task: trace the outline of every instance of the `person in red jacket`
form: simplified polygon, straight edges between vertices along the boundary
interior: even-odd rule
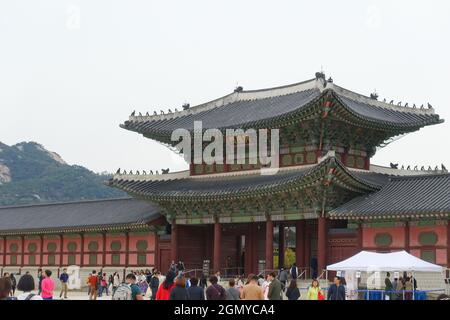
[[[163,283],[161,283],[157,291],[156,296],[156,300],[169,300],[170,296],[170,293],[173,287],[175,286],[174,281],[176,275],[173,271],[169,271],[167,274],[165,279]]]

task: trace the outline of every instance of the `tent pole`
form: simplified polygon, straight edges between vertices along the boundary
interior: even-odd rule
[[[414,269],[412,272],[412,279],[409,280],[412,280],[412,287],[413,289],[412,288],[413,293],[412,291],[413,295],[413,299],[411,300],[415,300],[415,289],[414,284],[415,276]]]

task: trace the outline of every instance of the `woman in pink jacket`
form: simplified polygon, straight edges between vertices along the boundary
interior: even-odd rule
[[[45,274],[44,278],[42,281],[41,287],[42,289],[41,296],[43,300],[52,300],[53,298],[54,283],[53,279],[51,279],[52,272],[49,270],[45,270],[44,274]]]

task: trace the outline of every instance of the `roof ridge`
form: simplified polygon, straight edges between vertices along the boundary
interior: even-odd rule
[[[423,179],[440,178],[449,177],[450,179],[450,173],[438,173],[434,174],[430,173],[432,174],[425,174],[419,175],[421,174],[416,175],[400,176],[392,176],[391,179],[394,180],[403,180],[414,179],[418,179],[422,178]]]
[[[14,208],[38,207],[49,206],[64,205],[68,204],[85,203],[102,202],[111,201],[128,200],[132,200],[136,198],[130,197],[123,197],[122,198],[118,198],[96,199],[92,199],[75,201],[57,202],[52,202],[42,203],[30,204],[16,205],[0,206],[0,210]]]
[[[435,114],[434,108],[424,109],[395,105],[385,102],[373,99],[369,97],[364,95],[342,87],[337,85],[333,83],[328,83],[326,88],[331,90],[337,94],[341,95],[349,99],[364,103],[374,107],[378,107],[390,110],[408,113],[427,114]]]

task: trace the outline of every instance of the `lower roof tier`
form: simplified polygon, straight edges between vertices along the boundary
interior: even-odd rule
[[[121,189],[134,196],[142,197],[152,201],[164,201],[183,202],[228,200],[270,196],[274,194],[304,189],[304,188],[325,183],[327,179],[333,179],[346,188],[357,193],[364,193],[377,190],[388,180],[389,176],[384,174],[360,171],[350,171],[334,157],[329,157],[316,165],[285,168],[280,169],[276,174],[261,174],[261,169],[248,172],[219,174],[214,175],[176,178],[171,179],[169,174],[166,179],[155,179],[151,176],[138,176],[117,174],[109,180],[108,185]]]
[[[16,206],[0,207],[0,234],[14,234],[16,230],[19,233],[38,233],[44,231],[48,233],[56,232],[94,230],[100,227],[103,229],[116,229],[133,228],[146,226],[146,224],[157,219],[161,216],[159,207],[155,204],[130,198],[122,198],[120,199],[96,200],[60,203]]]
[[[426,175],[402,177],[391,177],[387,183],[380,190],[376,192],[358,197],[328,213],[329,217],[337,219],[393,219],[401,217],[408,218],[437,217],[448,217],[450,214],[450,174],[435,174],[431,175]]]

